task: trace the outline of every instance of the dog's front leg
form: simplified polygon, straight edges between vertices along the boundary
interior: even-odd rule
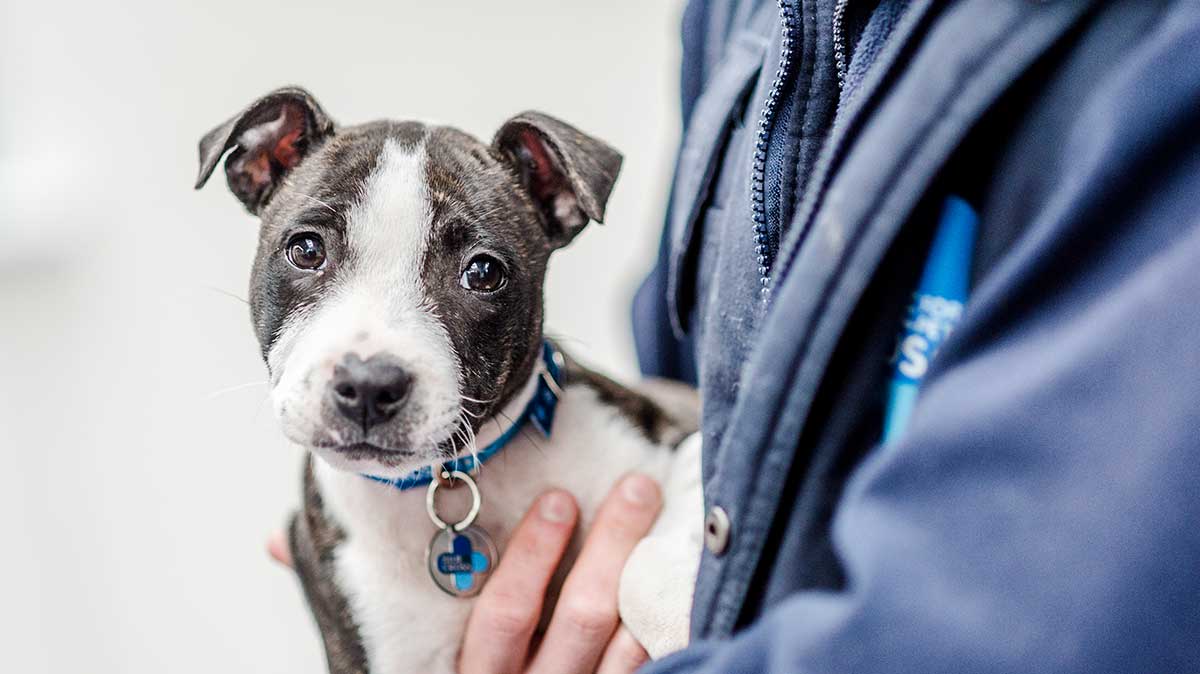
[[[664,508],[650,534],[635,547],[622,572],[619,591],[619,608],[622,622],[653,658],[657,659],[686,647],[689,638],[691,605],[703,541],[703,500],[700,473],[700,433],[695,433],[681,443],[669,474],[663,484]]]

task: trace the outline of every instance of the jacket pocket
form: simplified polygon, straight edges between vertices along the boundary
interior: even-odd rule
[[[686,331],[687,317],[693,302],[694,249],[698,227],[713,189],[713,179],[730,140],[731,130],[744,112],[742,104],[761,70],[766,44],[764,36],[744,31],[731,44],[728,52],[714,72],[704,91],[697,100],[685,133],[678,160],[669,211],[670,251],[667,294],[671,323],[677,335],[682,337]]]

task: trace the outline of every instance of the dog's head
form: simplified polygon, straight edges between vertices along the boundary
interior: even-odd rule
[[[307,91],[289,87],[264,96],[205,136],[200,143],[199,189],[222,159],[231,192],[262,222],[249,299],[253,322],[270,375],[272,401],[287,436],[342,469],[393,476],[443,458],[462,448],[463,438],[525,384],[541,352],[543,275],[551,252],[569,243],[590,220],[600,221],[622,160],[613,148],[550,116],[529,111],[505,122],[489,146],[460,131],[413,122],[382,121],[344,128],[335,124]]]

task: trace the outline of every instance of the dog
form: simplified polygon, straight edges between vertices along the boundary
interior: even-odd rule
[[[584,367],[543,336],[543,283],[549,258],[593,221],[601,222],[623,158],[607,144],[545,113],[525,112],[506,121],[489,145],[451,127],[382,120],[349,127],[336,125],[310,93],[290,86],[268,93],[207,134],[199,141],[199,190],[223,159],[228,187],[261,224],[249,295],[253,326],[268,369],[272,406],[289,441],[306,449],[302,510],[293,517],[288,538],[297,573],[321,633],[330,672],[452,672],[474,595],[537,494],[552,486],[570,490],[580,505],[580,527],[566,559],[571,560],[602,498],[623,474],[641,470],[663,486],[664,508],[653,530],[635,549],[622,574],[619,602],[622,621],[655,658],[686,645],[692,591],[703,538],[696,400],[691,389],[659,382],[635,391]]]

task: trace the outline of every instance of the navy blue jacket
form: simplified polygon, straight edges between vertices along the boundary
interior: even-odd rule
[[[694,0],[684,16],[683,106],[685,126],[659,263],[637,296],[634,319],[644,371],[697,381],[702,389],[706,507],[724,507],[732,522],[727,550],[704,553],[694,604],[692,648],[648,668],[654,672],[1200,672],[1200,375],[1200,8],[1196,2],[1049,0],[876,1],[787,0],[783,2]],[[943,200],[951,193],[965,197],[980,214],[970,299],[961,323],[934,358],[906,434],[886,446],[879,443],[890,357]]]

